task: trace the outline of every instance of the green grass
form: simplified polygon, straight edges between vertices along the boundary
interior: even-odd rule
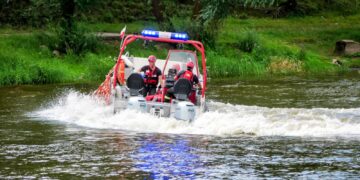
[[[33,35],[12,35],[10,36],[2,36],[0,43],[0,85],[33,84],[55,83],[66,82],[76,82],[99,81],[103,79],[108,71],[114,63],[109,55],[99,54],[98,55],[89,53],[82,55],[84,56],[67,55],[60,57],[54,57],[48,48],[40,44],[39,40]]]
[[[324,16],[318,17],[291,18],[283,19],[273,19],[267,18],[242,20],[231,18],[227,19],[224,28],[226,31],[220,35],[219,41],[224,42],[233,41],[229,37],[234,37],[240,30],[245,28],[254,30],[260,34],[265,38],[273,40],[273,39],[277,39],[286,44],[304,48],[308,51],[313,51],[319,54],[327,56],[331,56],[337,40],[344,39],[352,39],[360,41],[360,24],[355,22],[360,22],[360,15],[348,16],[345,17],[341,16],[330,16],[328,17]]]
[[[207,62],[209,69],[209,73],[211,77],[222,77],[245,76],[275,74],[319,74],[336,73],[345,70],[330,63],[334,56],[333,51],[336,41],[342,39],[352,39],[360,41],[360,25],[354,22],[360,21],[360,15],[346,16],[347,17],[330,15],[326,15],[315,17],[302,17],[282,19],[261,18],[245,19],[228,18],[224,23],[217,40],[216,49],[207,49]],[[102,24],[82,24],[95,31],[120,31],[124,24]],[[290,69],[273,68],[274,64],[271,60],[278,59],[288,60],[290,64],[300,64],[300,69]],[[144,22],[137,22],[128,26],[128,33],[137,33],[146,27],[158,28],[155,24]],[[150,53],[154,53],[154,51],[146,50],[137,50],[134,46],[127,49],[133,54],[145,56]],[[250,53],[243,49],[249,44],[248,41],[257,41],[256,46]],[[162,55],[167,53],[160,52]],[[345,63],[348,65],[353,63]]]
[[[354,22],[360,22],[360,15],[346,16],[330,16],[278,19],[264,18],[248,19],[244,20],[240,19],[230,18],[226,20],[218,38],[217,45],[217,52],[222,58],[222,66],[217,66],[218,62],[211,63],[211,61],[218,61],[218,57],[213,59],[211,55],[208,58],[210,64],[217,65],[212,67],[213,72],[210,72],[216,77],[221,77],[225,75],[220,69],[232,69],[228,75],[259,74],[321,74],[342,72],[346,67],[339,68],[331,63],[333,58],[338,58],[343,59],[343,57],[336,57],[333,52],[335,47],[335,42],[342,39],[353,39],[360,42],[360,24]],[[259,40],[258,45],[254,52],[249,53],[239,50],[238,45],[249,31],[257,35]],[[289,70],[278,68],[281,71],[276,71],[272,70],[272,59],[279,59],[288,60],[289,62],[301,64],[301,69],[294,71],[289,67]],[[257,68],[249,69],[245,66],[241,66],[245,62]],[[351,65],[357,63],[352,62],[344,65]],[[234,68],[240,66],[245,68]]]
[[[207,66],[209,67],[208,72],[211,78],[212,77],[227,77],[257,75],[262,75],[266,73],[266,65],[264,64],[255,62],[250,59],[252,58],[248,56],[240,59],[239,58],[231,57],[225,57],[213,51],[211,51],[207,53]]]
[[[310,74],[331,74],[346,71],[348,66],[354,66],[359,67],[359,60],[352,60],[347,57],[335,57],[333,51],[336,41],[342,39],[352,39],[360,41],[360,23],[360,15],[346,16],[329,16],[279,19],[261,18],[241,20],[233,18],[229,18],[225,21],[217,40],[216,49],[206,49],[209,76],[214,78],[229,77],[244,77],[277,75]],[[0,31],[0,85],[19,84],[29,84],[71,82],[101,81],[114,64],[114,60],[118,54],[118,44],[100,45],[96,53],[85,53],[79,56],[70,54],[57,57],[37,38],[38,34],[45,33],[40,29],[24,29],[16,30],[4,26]],[[165,59],[168,47],[151,46],[138,49],[143,46],[141,41],[137,41],[125,49],[132,55],[146,57],[150,54],[155,54],[158,58]],[[96,23],[98,24],[78,23],[92,32],[104,31],[109,32],[119,32],[125,24]],[[152,22],[146,22],[139,21],[127,25],[127,33],[138,33],[145,28],[156,28],[156,24]],[[340,67],[330,63],[334,57],[343,61],[346,67]]]

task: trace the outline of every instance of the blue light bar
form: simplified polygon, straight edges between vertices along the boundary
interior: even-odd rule
[[[143,30],[141,34],[144,36],[150,37],[154,37],[158,38],[159,36],[159,31],[147,30]]]
[[[171,33],[171,39],[184,40],[188,40],[189,38],[189,36],[185,33]]]
[[[189,37],[186,33],[182,33],[166,32],[161,31],[147,30],[143,30],[141,33],[142,35],[147,37],[162,38],[178,40],[188,40],[189,38]]]

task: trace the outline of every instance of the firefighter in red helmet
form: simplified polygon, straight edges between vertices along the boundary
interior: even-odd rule
[[[190,61],[186,63],[187,70],[183,71],[180,71],[175,78],[175,80],[179,79],[180,78],[184,78],[189,80],[192,84],[196,86],[200,89],[202,88],[201,83],[200,85],[199,80],[197,76],[193,73],[194,63],[191,61]]]
[[[197,76],[193,73],[194,63],[191,61],[190,61],[186,63],[186,65],[187,69],[182,71],[181,71],[176,75],[175,80],[179,80],[177,79],[182,78],[188,79],[191,83],[193,85],[197,86],[201,91],[202,87]],[[170,98],[175,98],[173,94],[173,88],[170,88],[167,92],[167,93],[165,97],[165,101],[169,102],[170,100]]]

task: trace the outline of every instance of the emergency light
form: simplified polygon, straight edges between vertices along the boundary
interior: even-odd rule
[[[166,32],[161,31],[147,30],[143,30],[141,33],[142,35],[147,37],[162,38],[170,39],[181,40],[188,40],[189,38],[189,37],[186,33],[182,33]]]

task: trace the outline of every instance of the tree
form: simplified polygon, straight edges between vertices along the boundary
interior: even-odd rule
[[[270,6],[274,4],[278,3],[278,0],[195,0],[193,11],[192,19],[195,20],[195,27],[192,28],[191,33],[203,41],[208,45],[215,48],[215,40],[219,30],[221,28],[223,20],[229,15],[230,11],[229,12],[230,7],[236,4],[240,4],[245,6],[256,7],[261,7]]]
[[[60,4],[60,11],[61,16],[58,28],[56,32],[57,40],[56,44],[54,48],[55,49],[63,53],[67,53],[72,52],[76,54],[81,54],[83,51],[90,50],[94,51],[96,47],[96,39],[92,34],[87,34],[85,30],[82,29],[77,26],[74,19],[75,15],[77,9],[84,9],[94,4],[96,1],[86,0],[57,0]]]
[[[172,31],[174,31],[174,27],[170,19],[169,20],[169,16],[165,13],[165,9],[164,4],[161,3],[161,0],[151,0],[152,13],[156,20],[161,30]]]
[[[27,8],[31,3],[30,0],[1,0],[0,3],[0,25],[4,23],[4,24],[7,23],[15,25],[24,25],[28,23],[25,15],[23,10]]]
[[[73,0],[62,0],[60,1],[61,5],[61,9],[62,19],[60,24],[64,31],[64,33],[65,41],[68,42],[70,37],[70,34],[73,33],[74,25],[74,21],[75,5],[75,1]]]

